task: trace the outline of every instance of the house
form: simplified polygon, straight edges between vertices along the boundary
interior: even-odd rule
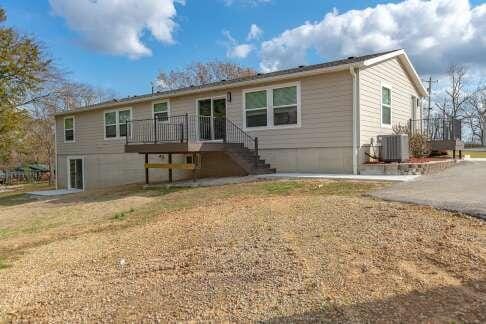
[[[262,74],[237,79],[109,101],[56,115],[56,141],[57,187],[88,189],[135,183],[154,182],[195,177],[227,176],[274,172],[360,173],[360,164],[367,158],[365,154],[376,141],[377,135],[393,133],[392,125],[405,124],[411,119],[421,119],[421,100],[427,93],[405,51],[396,50]]]

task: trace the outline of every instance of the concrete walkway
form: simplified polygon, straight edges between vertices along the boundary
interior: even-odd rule
[[[157,187],[167,186],[167,185],[175,187],[205,187],[225,185],[251,182],[267,180],[277,180],[282,179],[303,180],[310,179],[323,180],[327,179],[336,180],[372,181],[381,181],[404,182],[414,180],[421,176],[410,175],[406,176],[384,176],[370,175],[366,176],[362,175],[353,175],[345,174],[341,175],[335,174],[323,174],[301,173],[278,173],[274,174],[254,175],[239,177],[205,178],[199,179],[195,182],[191,180],[178,181],[171,184],[166,183],[162,184],[158,184],[143,186],[147,189]]]
[[[277,173],[273,174],[258,175],[257,177],[263,179],[329,179],[344,180],[367,181],[380,181],[403,182],[407,182],[415,180],[421,176],[417,175],[401,175],[397,176],[387,175],[363,175],[341,174],[325,174],[303,173]]]
[[[391,187],[377,191],[371,195],[386,200],[413,203],[423,205],[428,205],[436,208],[460,212],[481,218],[486,220],[486,161],[474,161],[469,160],[454,167],[437,174],[429,176],[424,176],[413,182],[396,184]]]
[[[38,191],[28,192],[27,194],[38,196],[44,196],[48,197],[53,196],[58,196],[76,193],[82,192],[82,190],[76,189],[60,189],[56,190],[50,190]]]

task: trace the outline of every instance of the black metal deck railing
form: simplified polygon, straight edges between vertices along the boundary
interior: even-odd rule
[[[196,143],[208,141],[219,141],[226,143],[240,144],[247,149],[252,150],[258,153],[258,138],[251,136],[244,131],[235,123],[227,118],[221,117],[200,116],[185,114],[186,115],[171,116],[164,119],[158,118],[127,121],[127,129],[126,144],[152,144],[175,143]]]
[[[410,119],[407,126],[409,130],[410,134],[420,133],[426,135],[428,139],[432,141],[451,140],[462,140],[462,120],[458,119],[446,118],[431,118],[429,119],[418,119],[416,120]]]

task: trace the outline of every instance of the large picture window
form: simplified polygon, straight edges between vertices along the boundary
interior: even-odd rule
[[[64,122],[64,141],[67,142],[74,142],[74,117],[72,116],[68,117],[65,117]]]
[[[300,126],[300,92],[299,83],[295,84],[264,89],[259,89],[254,91],[250,90],[244,92],[244,100],[245,128],[271,128],[294,127]]]
[[[105,112],[104,116],[105,138],[109,139],[110,138],[126,137],[128,129],[127,127],[127,123],[131,118],[131,109],[120,109],[120,110]]]
[[[381,122],[383,126],[391,126],[391,89],[385,86],[382,86],[382,93],[381,114]]]
[[[169,106],[167,101],[163,102],[153,103],[153,117],[159,121],[168,121],[169,115]]]

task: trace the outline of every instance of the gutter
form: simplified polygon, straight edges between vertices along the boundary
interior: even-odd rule
[[[352,154],[353,174],[356,175],[358,174],[359,152],[359,135],[360,131],[359,124],[359,65],[350,65],[349,69],[352,76],[352,112],[353,119],[352,124]]]

